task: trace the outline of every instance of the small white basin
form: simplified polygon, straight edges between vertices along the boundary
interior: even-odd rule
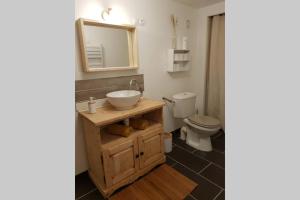
[[[127,110],[133,108],[137,103],[141,96],[141,92],[134,90],[121,90],[119,91],[111,92],[107,94],[106,95],[107,98],[110,104],[111,104],[118,110]]]

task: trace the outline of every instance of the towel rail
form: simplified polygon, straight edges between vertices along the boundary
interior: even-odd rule
[[[169,102],[170,103],[174,103],[176,102],[168,98],[164,97],[162,97],[162,99]]]

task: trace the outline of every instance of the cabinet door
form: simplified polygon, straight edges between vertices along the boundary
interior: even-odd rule
[[[138,148],[137,139],[133,139],[135,140],[130,140],[125,142],[118,145],[116,145],[108,149],[103,149],[103,162],[104,166],[105,176],[107,187],[109,187],[118,182],[137,172],[139,163],[138,160]]]
[[[140,162],[140,168],[143,168],[162,158],[164,155],[163,137],[163,133],[162,128],[161,129],[154,131],[148,132],[138,137],[139,142]]]

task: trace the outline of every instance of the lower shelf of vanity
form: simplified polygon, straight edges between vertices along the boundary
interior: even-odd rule
[[[143,134],[145,134],[151,132],[163,131],[163,127],[162,124],[152,121],[147,120],[149,121],[149,125],[145,130],[141,130],[133,129],[132,133],[127,137],[116,135],[111,134],[106,132],[105,127],[101,128],[100,127],[101,137],[101,145],[103,149],[108,148],[115,145],[126,142],[126,141],[135,139],[137,137]]]
[[[106,187],[113,191],[118,188],[133,181],[142,175],[146,173],[158,164],[164,162],[165,160],[163,140],[163,128],[162,124],[157,122],[151,121],[149,127],[144,130],[134,130],[128,137],[124,137],[110,134],[105,132],[105,128],[101,129],[100,128],[101,138],[102,159],[105,179]]]

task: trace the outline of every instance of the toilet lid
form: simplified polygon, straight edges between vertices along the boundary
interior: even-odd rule
[[[206,116],[201,116],[196,114],[192,116],[191,116],[188,118],[190,122],[191,122],[196,125],[207,128],[216,128],[220,126],[220,121],[217,119],[212,117]]]

